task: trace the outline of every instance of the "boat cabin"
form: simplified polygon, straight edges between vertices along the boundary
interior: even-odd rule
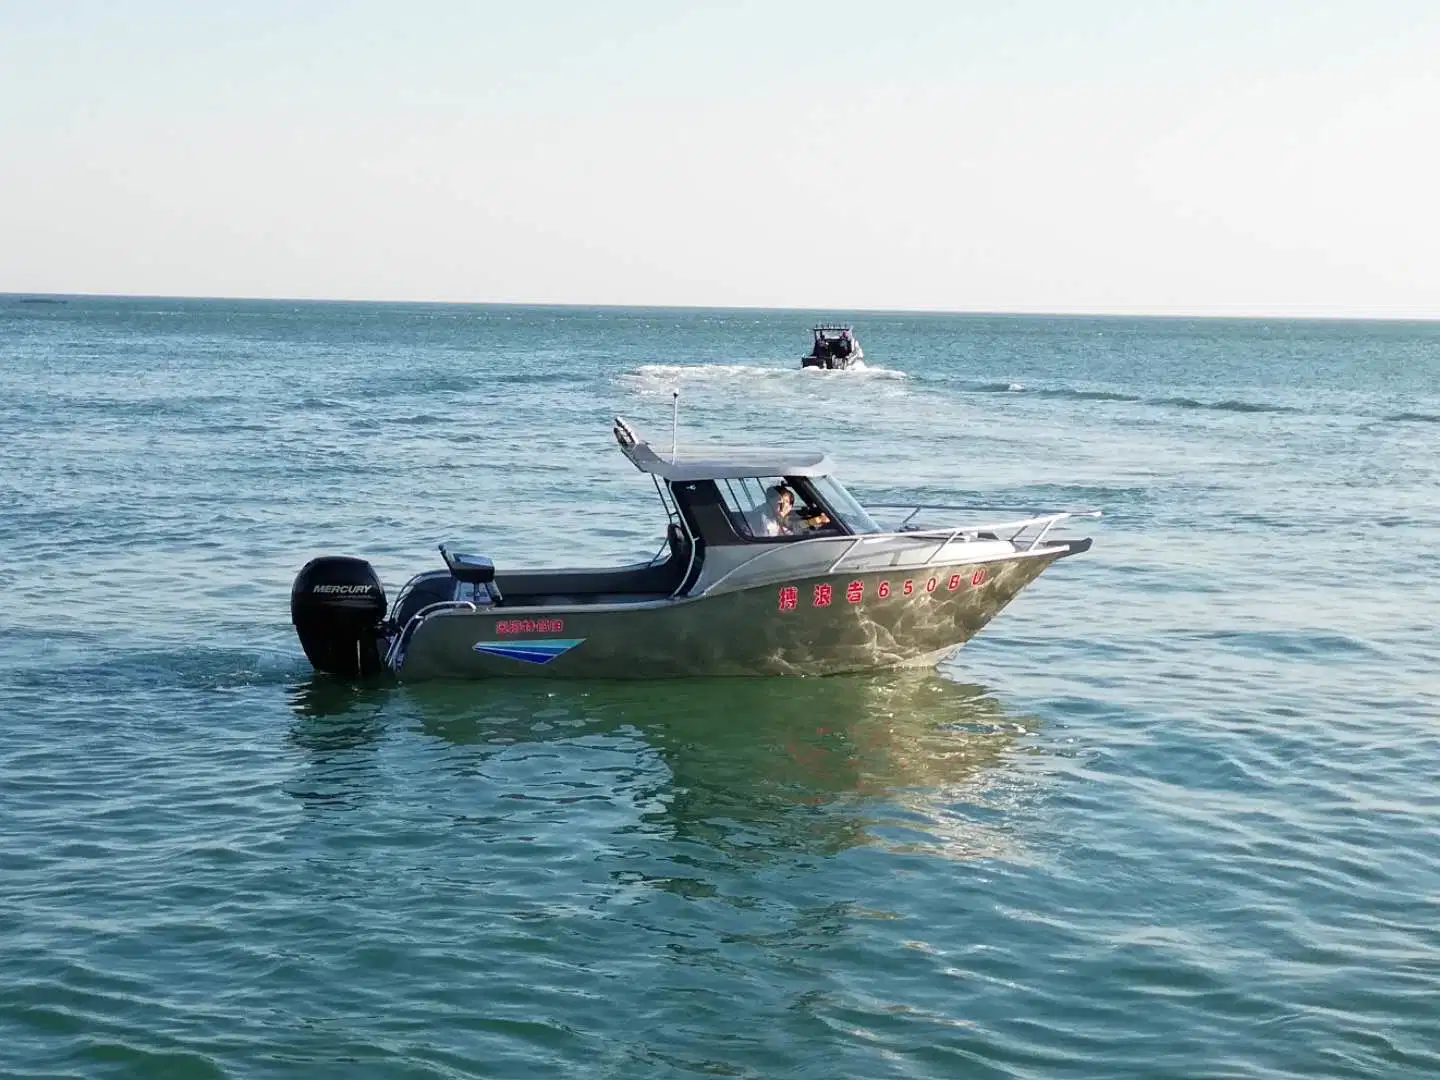
[[[781,544],[823,537],[839,537],[883,531],[833,475],[832,461],[823,452],[744,450],[704,456],[674,452],[662,457],[649,443],[638,439],[623,419],[616,419],[614,433],[622,451],[635,467],[651,477],[671,519],[671,528],[683,534],[683,540],[704,548]]]

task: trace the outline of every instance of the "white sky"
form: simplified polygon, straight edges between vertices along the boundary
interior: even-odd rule
[[[1440,316],[1440,3],[1027,0],[684,4],[675,0],[614,0],[610,3],[82,3],[0,3],[0,291],[873,309]]]

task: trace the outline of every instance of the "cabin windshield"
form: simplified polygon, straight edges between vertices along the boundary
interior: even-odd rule
[[[881,528],[839,482],[830,477],[774,476],[715,480],[715,487],[736,535],[743,539],[756,541],[794,539],[816,536],[883,532]]]
[[[808,483],[831,514],[845,525],[851,533],[878,533],[883,531],[867,512],[839,481],[829,476],[810,477]]]

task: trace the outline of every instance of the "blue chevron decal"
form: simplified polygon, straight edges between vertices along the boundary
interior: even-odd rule
[[[489,641],[477,642],[473,647],[476,652],[534,664],[546,664],[583,643],[585,639],[522,639],[511,641]]]

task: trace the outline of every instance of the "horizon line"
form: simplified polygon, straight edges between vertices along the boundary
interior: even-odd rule
[[[351,305],[418,305],[493,308],[563,308],[581,310],[643,311],[648,310],[762,312],[807,314],[846,311],[858,315],[910,315],[968,317],[1031,318],[1162,319],[1396,322],[1440,322],[1440,314],[1352,313],[1236,312],[1109,310],[1002,310],[980,309],[824,307],[820,306],[656,303],[586,303],[571,301],[547,301],[363,298],[301,296],[221,295],[101,292],[45,292],[0,290],[0,298],[24,300],[180,300],[223,302],[296,303]]]

